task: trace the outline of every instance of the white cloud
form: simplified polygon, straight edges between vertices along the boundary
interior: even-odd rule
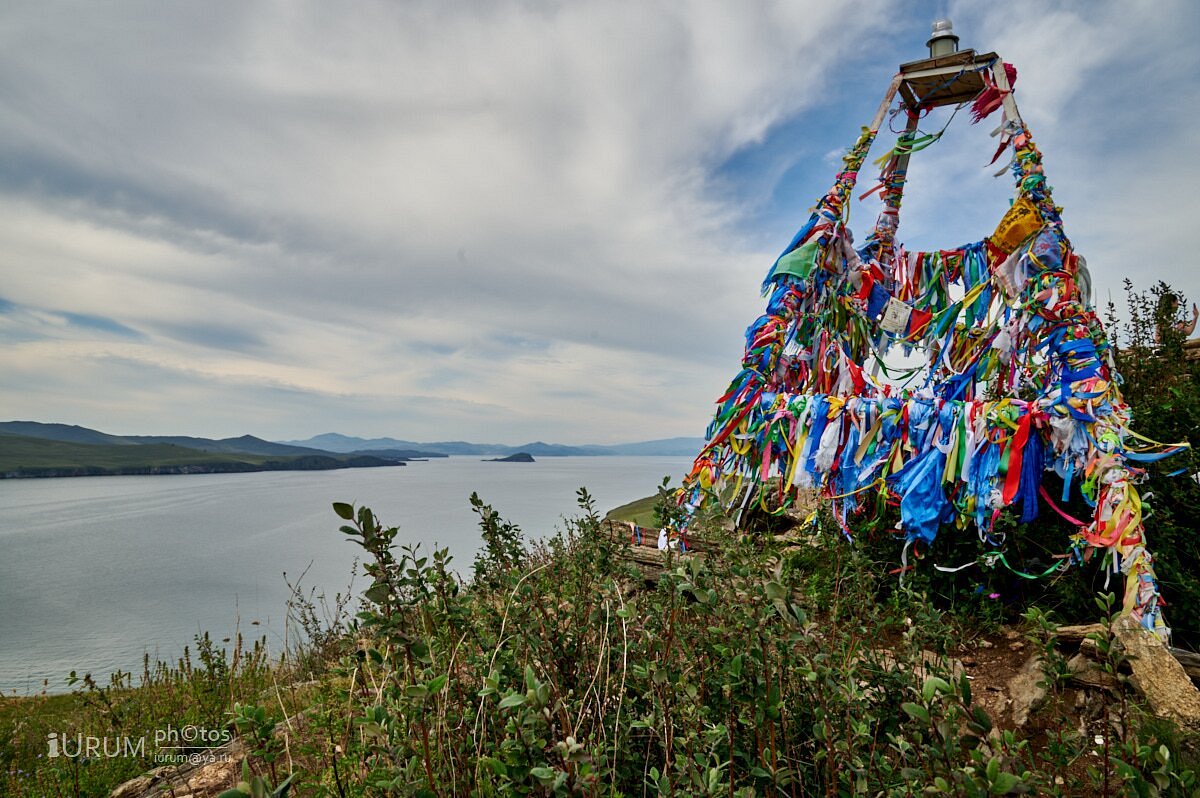
[[[355,424],[368,404],[379,434],[419,437],[487,437],[502,420],[506,437],[611,440],[697,433],[739,353],[741,329],[758,311],[752,289],[762,269],[726,243],[736,211],[706,193],[711,168],[817,98],[825,71],[848,53],[856,34],[881,25],[884,2],[873,0],[846,8],[788,3],[364,3],[349,11],[316,3],[100,8],[29,5],[9,9],[0,40],[0,93],[10,111],[0,122],[0,149],[13,166],[0,172],[3,205],[20,213],[0,225],[7,247],[3,298],[22,306],[100,315],[143,333],[145,341],[97,340],[77,331],[14,344],[0,358],[26,381],[0,391],[11,412],[138,432],[148,414],[127,412],[130,374],[155,375],[170,403],[139,396],[159,426],[196,434],[231,434],[224,398],[283,389],[312,397],[279,414],[261,433],[292,436]],[[493,409],[481,416],[427,410],[423,428],[406,429],[412,396]],[[82,416],[38,388],[65,383],[93,397]],[[99,366],[120,360],[120,381]],[[195,395],[167,390],[176,381]]]
[[[1195,214],[1194,187],[1200,178],[1200,166],[1189,155],[1200,120],[1200,49],[1196,46],[1200,17],[1196,5],[1185,0],[1047,4],[1025,0],[1002,7],[967,4],[955,11],[1020,70],[1016,94],[1022,114],[1044,154],[1046,169],[1057,200],[1064,208],[1064,227],[1078,250],[1087,256],[1101,302],[1110,291],[1122,306],[1121,281],[1128,275],[1143,289],[1161,278],[1194,296],[1200,296],[1200,278],[1188,260]],[[1015,19],[1028,20],[1028,24],[1013,25]]]
[[[402,437],[601,442],[698,433],[739,360],[743,327],[761,311],[757,287],[774,249],[783,242],[746,242],[743,213],[713,175],[732,153],[769,141],[779,122],[809,111],[845,87],[845,65],[886,56],[866,52],[928,12],[917,3],[643,3],[598,0],[566,3],[358,3],[350,10],[318,3],[80,6],[10,3],[0,30],[0,272],[0,296],[20,310],[0,311],[0,402],[12,416],[81,423],[114,431],[294,437],[330,430]],[[1018,97],[1046,157],[1072,233],[1102,276],[1106,261],[1149,256],[1164,264],[1185,238],[1194,166],[1174,153],[1148,154],[1139,141],[1184,148],[1195,107],[1195,24],[1178,24],[1186,5],[1130,4],[1066,4],[1055,11],[1023,0],[999,8],[965,3],[951,9],[964,44],[984,40],[1021,68]],[[978,128],[915,157],[905,231],[946,246],[985,234],[1010,187],[981,168],[990,139]],[[1168,84],[1182,95],[1177,105],[1139,89],[1147,71],[1188,75]],[[141,337],[67,322],[63,314],[84,314],[129,329]],[[852,131],[877,93],[843,110]],[[1156,227],[1153,242],[1113,231]],[[1136,76],[1121,82],[1121,70],[1145,63]]]

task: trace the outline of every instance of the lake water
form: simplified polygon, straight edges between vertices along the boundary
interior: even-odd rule
[[[531,464],[485,463],[477,457],[454,457],[396,467],[307,472],[0,480],[0,692],[22,695],[46,689],[63,692],[69,671],[90,672],[99,680],[117,669],[140,673],[143,654],[174,661],[197,632],[209,631],[218,641],[239,627],[248,639],[265,633],[273,647],[282,645],[288,592],[282,573],[293,579],[308,568],[303,584],[333,594],[347,589],[354,561],[363,550],[346,540],[329,505],[338,500],[371,506],[383,523],[401,526],[398,541],[449,546],[459,573],[468,575],[481,538],[467,498],[473,490],[532,538],[545,535],[575,510],[575,489],[586,485],[601,512],[652,493],[666,474],[675,484],[691,463],[680,457],[548,457]],[[360,576],[355,593],[367,587]]]

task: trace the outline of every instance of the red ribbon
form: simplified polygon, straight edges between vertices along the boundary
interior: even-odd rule
[[[1068,522],[1078,527],[1088,527],[1087,523],[1079,520],[1068,514],[1055,503],[1050,496],[1043,485],[1039,485],[1038,490],[1042,497],[1049,505],[1055,511]]]
[[[1023,453],[1029,434],[1033,414],[1027,412],[1019,421],[1017,430],[1010,443],[1010,450],[1007,475],[1003,492],[1003,500],[1005,505],[1011,504],[1018,491],[1022,468]]]

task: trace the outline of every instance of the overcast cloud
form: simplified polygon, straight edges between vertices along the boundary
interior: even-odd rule
[[[613,442],[702,433],[715,398],[738,367],[743,327],[762,310],[756,289],[766,268],[834,176],[829,153],[847,145],[871,115],[898,62],[922,57],[932,15],[949,10],[965,46],[997,50],[1021,70],[1016,98],[1043,151],[1071,236],[1088,258],[1103,292],[1131,271],[1146,285],[1159,277],[1200,296],[1190,259],[1195,222],[1198,13],[1190,2],[988,3],[852,2],[577,2],[5,4],[0,23],[0,417],[77,423],[119,433],[300,438],[325,431],[426,440]],[[986,124],[970,130],[964,113],[944,142],[917,157],[903,227],[922,243],[947,246],[982,237],[1000,216],[1012,183],[991,178]],[[874,211],[855,208],[860,227]]]

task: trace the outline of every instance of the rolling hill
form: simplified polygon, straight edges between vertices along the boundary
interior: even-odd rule
[[[66,425],[44,425],[57,428],[48,431],[59,438],[13,434],[6,429],[0,429],[0,478],[84,476],[146,474],[218,473],[276,470],[317,470],[404,465],[404,461],[376,456],[333,453],[287,447],[253,439],[246,445],[266,444],[264,453],[229,450],[208,451],[168,442],[82,443],[59,439],[68,435],[94,440],[103,439],[71,431],[96,432],[82,428],[62,428]]]
[[[115,435],[76,425],[22,421],[0,422],[0,478],[121,474],[150,474],[325,469],[395,465],[414,460],[461,455],[486,455],[504,457],[523,452],[534,457],[593,456],[689,456],[700,450],[704,441],[698,438],[675,438],[616,445],[591,445],[571,446],[537,441],[517,446],[459,441],[421,443],[391,438],[364,439],[330,432],[301,441],[272,442],[250,435],[220,439],[185,436]]]

